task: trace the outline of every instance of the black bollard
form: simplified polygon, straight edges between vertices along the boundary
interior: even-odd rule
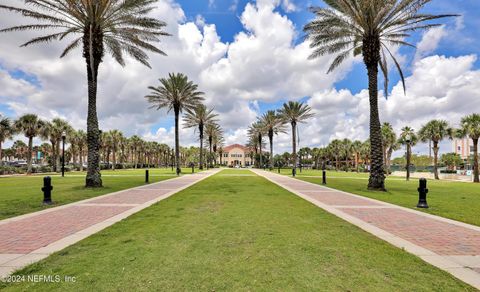
[[[181,172],[181,169],[180,168],[176,168],[176,175],[179,176]]]
[[[192,174],[194,174],[194,164],[192,162]]]
[[[44,185],[42,189],[40,190],[42,190],[44,194],[44,198],[43,203],[45,205],[49,205],[53,204],[52,200],[51,199],[51,191],[53,190],[53,186],[51,184],[51,177],[47,176],[43,178],[44,184]]]
[[[296,169],[294,168],[292,168],[292,176],[295,177],[296,175]]]
[[[278,172],[280,175],[280,165],[278,168]]]
[[[145,183],[149,183],[149,171],[147,168],[145,171]]]
[[[326,185],[326,172],[324,169],[322,172],[322,184],[325,185]]]
[[[417,206],[417,208],[429,208],[428,204],[426,199],[428,191],[427,186],[427,181],[425,178],[421,178],[419,181],[419,186],[418,190],[419,194],[419,200]]]

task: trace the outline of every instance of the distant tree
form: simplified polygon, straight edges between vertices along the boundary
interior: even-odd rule
[[[433,142],[434,160],[434,175],[436,180],[440,179],[439,178],[438,173],[438,162],[439,142],[446,138],[452,138],[453,132],[452,128],[450,128],[447,121],[441,120],[432,120],[424,125],[420,130],[418,134],[419,139],[423,142],[426,142],[430,140]]]
[[[463,164],[463,161],[459,154],[453,153],[446,153],[441,155],[440,161],[446,165],[449,169],[453,169]]]
[[[37,137],[42,131],[45,126],[45,122],[39,119],[37,115],[33,114],[26,114],[18,118],[14,123],[14,128],[19,132],[23,133],[28,140],[27,168],[27,172],[29,175],[32,171],[32,160],[33,142],[33,138]]]
[[[2,154],[2,143],[3,143],[7,140],[12,139],[12,138],[14,134],[14,128],[10,119],[1,115],[0,116],[0,165],[4,164],[3,163]]]
[[[290,124],[292,131],[292,142],[293,174],[296,175],[296,169],[298,161],[297,158],[297,132],[299,123],[304,123],[315,115],[311,111],[311,107],[306,104],[299,102],[289,101],[288,103],[284,103],[282,108],[277,112],[282,119],[285,124]]]
[[[399,145],[398,146],[397,136],[391,124],[389,123],[383,123],[381,128],[382,140],[383,153],[384,157],[385,169],[387,174],[390,174],[391,171],[390,168],[391,155],[393,154],[393,151],[397,150]]]
[[[398,140],[398,144],[406,145],[407,149],[406,154],[406,180],[408,181],[410,177],[411,154],[411,150],[412,146],[416,145],[418,138],[414,130],[410,127],[406,126],[407,127],[402,128],[400,136]]]
[[[275,111],[269,110],[262,115],[259,119],[260,122],[264,128],[269,139],[270,147],[270,158],[269,167],[272,168],[274,164],[273,143],[273,139],[274,135],[278,135],[280,133],[286,133],[286,128],[282,119]]]
[[[460,128],[457,132],[457,137],[469,137],[473,142],[473,153],[474,175],[474,182],[476,183],[480,182],[479,175],[478,151],[478,143],[480,136],[480,114],[472,114],[467,116],[466,116],[461,119],[461,124]]]

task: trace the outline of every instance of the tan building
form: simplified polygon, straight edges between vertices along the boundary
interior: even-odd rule
[[[222,159],[222,164],[226,166],[230,166],[234,167],[236,166],[243,167],[247,167],[253,165],[253,158],[251,154],[251,150],[249,148],[239,144],[234,144],[223,148]]]
[[[452,148],[453,152],[460,155],[462,159],[468,159],[471,154],[473,154],[473,144],[471,139],[469,138],[464,138],[462,139],[454,139],[452,142]]]

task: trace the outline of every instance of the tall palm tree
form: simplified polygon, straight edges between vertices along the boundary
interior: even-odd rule
[[[417,143],[418,139],[414,129],[408,126],[406,126],[401,129],[401,133],[398,142],[403,145],[406,145],[406,180],[409,181],[410,176],[411,154],[411,147],[415,145]]]
[[[204,99],[204,93],[198,90],[198,85],[188,80],[187,76],[181,73],[176,74],[174,73],[170,73],[168,78],[163,78],[159,79],[161,85],[157,87],[152,86],[148,87],[152,92],[146,96],[150,104],[153,104],[151,108],[155,108],[159,110],[163,108],[167,108],[169,112],[173,110],[175,117],[175,154],[177,171],[177,175],[179,175],[181,170],[180,168],[179,153],[180,148],[179,141],[179,115],[185,110],[194,110]]]
[[[404,90],[405,84],[403,73],[398,62],[391,51],[388,45],[400,45],[415,47],[404,40],[411,32],[438,26],[438,24],[424,22],[454,15],[434,15],[418,13],[430,0],[324,0],[329,7],[322,8],[315,7],[310,10],[315,14],[316,18],[303,28],[311,41],[310,45],[314,50],[310,57],[315,58],[329,54],[338,54],[328,69],[328,73],[338,67],[349,55],[356,56],[362,55],[364,63],[368,71],[370,112],[370,118],[371,168],[368,189],[385,191],[385,179],[383,163],[381,127],[378,109],[378,69],[380,68],[385,78],[384,87],[384,95],[388,95],[388,75],[387,54],[392,59],[400,75]]]
[[[213,113],[213,109],[208,109],[204,104],[200,104],[193,109],[186,109],[186,113],[184,119],[185,124],[184,127],[187,128],[197,127],[199,134],[200,148],[199,169],[203,171],[203,150],[204,130],[205,126],[209,124],[217,121],[216,118],[218,115]]]
[[[40,136],[46,140],[49,140],[52,144],[52,150],[54,151],[53,156],[53,160],[52,160],[54,171],[60,171],[61,160],[60,159],[60,145],[62,140],[62,136],[65,135],[69,137],[73,131],[73,128],[69,125],[68,121],[59,118],[55,118],[50,122],[46,122],[45,127],[44,127]]]
[[[39,119],[37,115],[33,114],[26,114],[18,118],[14,123],[14,127],[17,132],[23,133],[28,140],[27,166],[27,172],[29,175],[32,171],[32,158],[33,142],[33,138],[39,135],[42,131],[45,126],[45,122]]]
[[[274,165],[273,160],[274,162],[273,147],[273,139],[274,135],[278,135],[278,133],[285,133],[286,129],[285,125],[281,117],[273,110],[270,110],[265,113],[259,118],[260,123],[262,124],[268,136],[270,145],[270,161],[269,166],[271,170]]]
[[[75,147],[78,158],[79,167],[80,171],[83,171],[83,163],[84,151],[86,148],[87,142],[87,138],[86,134],[83,130],[80,130],[76,131],[72,131],[69,136],[69,141],[71,145],[71,147]]]
[[[480,114],[472,114],[462,118],[460,128],[457,132],[457,137],[469,137],[473,142],[473,148],[474,158],[473,156],[474,164],[474,182],[476,183],[480,182],[479,176],[478,149],[478,141],[480,137]]]
[[[28,18],[32,18],[39,22],[4,29],[0,32],[54,29],[56,33],[35,38],[23,44],[22,46],[49,42],[55,40],[62,40],[68,36],[74,36],[74,40],[65,48],[60,57],[64,57],[77,47],[82,46],[83,54],[87,67],[88,91],[87,137],[88,145],[88,172],[86,178],[86,187],[101,187],[102,183],[99,166],[99,144],[100,134],[96,107],[97,91],[97,81],[99,66],[103,60],[105,52],[109,52],[120,65],[125,66],[124,53],[126,53],[134,59],[149,67],[148,57],[144,50],[164,55],[166,54],[150,43],[161,41],[158,37],[169,35],[162,29],[167,25],[163,22],[146,15],[154,9],[155,0],[85,0],[81,1],[63,0],[29,0],[24,3],[32,8],[26,9],[4,5],[0,5],[0,9],[16,12]]]
[[[313,117],[315,115],[311,112],[311,108],[306,104],[300,102],[292,101],[287,102],[289,103],[284,103],[282,109],[278,110],[278,114],[285,123],[290,123],[292,130],[292,147],[293,165],[293,169],[292,173],[295,177],[296,174],[297,160],[297,152],[296,148],[297,144],[297,131],[298,123],[305,123],[308,119]]]
[[[329,143],[328,147],[329,151],[331,154],[335,159],[335,168],[337,172],[339,169],[339,158],[341,154],[344,147],[342,141],[338,139],[335,139]]]
[[[131,150],[132,158],[132,163],[134,164],[134,168],[136,169],[139,162],[139,157],[138,150],[141,146],[142,142],[142,140],[139,136],[135,135],[129,138],[129,145]]]
[[[423,142],[428,142],[430,139],[433,143],[434,161],[434,176],[437,181],[439,179],[438,172],[438,159],[439,145],[438,147],[439,142],[445,138],[452,138],[452,128],[450,128],[447,121],[443,120],[431,120],[426,124],[419,130],[418,135],[419,139]]]
[[[7,140],[12,139],[12,138],[14,134],[15,133],[14,128],[10,119],[6,117],[4,117],[0,115],[0,165],[4,164],[3,163],[2,156],[2,143],[3,143]]]
[[[362,147],[362,142],[358,140],[354,140],[356,141],[353,141],[351,147],[354,154],[355,163],[355,167],[357,174],[359,171],[359,160],[360,154]]]

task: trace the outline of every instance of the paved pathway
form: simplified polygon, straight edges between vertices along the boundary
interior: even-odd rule
[[[480,227],[475,226],[406,208],[348,193],[281,175],[261,170],[252,170],[256,173],[337,216],[398,247],[418,256],[427,262],[450,273],[456,277],[473,286],[480,289]]]
[[[58,251],[95,233],[127,217],[196,183],[205,178],[218,172],[218,169],[206,171],[191,175],[187,175],[105,195],[53,208],[0,221],[0,279],[8,275],[15,270],[42,259],[54,252]]]

